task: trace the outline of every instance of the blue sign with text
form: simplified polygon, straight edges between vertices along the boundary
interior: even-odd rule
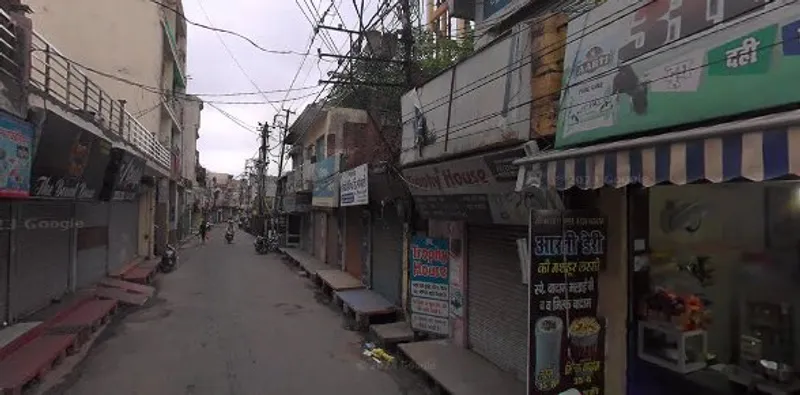
[[[414,237],[411,244],[411,252],[410,256],[412,265],[411,270],[411,281],[440,284],[449,284],[449,243],[447,239],[439,239],[423,237]]]

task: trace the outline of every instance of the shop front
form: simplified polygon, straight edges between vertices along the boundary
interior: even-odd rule
[[[11,318],[14,319],[47,305],[51,301],[104,273],[108,243],[108,205],[99,200],[109,160],[111,145],[109,141],[78,126],[51,111],[46,117],[32,164],[31,187],[31,200],[12,204],[12,218],[16,219],[11,285]]]
[[[528,186],[548,185],[564,190],[574,187],[620,192],[629,220],[615,225],[610,219],[609,238],[624,234],[627,253],[624,263],[609,259],[609,265],[624,264],[626,283],[601,284],[602,296],[626,301],[626,314],[600,307],[600,314],[608,317],[608,342],[628,345],[625,358],[610,352],[607,358],[608,377],[627,373],[628,394],[671,394],[683,391],[712,394],[740,393],[749,386],[760,389],[758,393],[789,393],[797,385],[798,349],[794,301],[799,297],[791,285],[798,275],[796,262],[800,240],[795,240],[799,182],[791,181],[800,176],[800,127],[800,112],[794,111],[674,133],[539,155],[517,163],[533,163],[532,167],[521,167],[520,176]]]
[[[313,189],[311,198],[312,214],[314,218],[313,229],[314,256],[321,261],[334,267],[341,268],[341,241],[339,237],[339,217],[337,208],[339,204],[339,176],[338,172],[339,166],[339,156],[332,156],[315,163]]]
[[[457,344],[471,349],[504,370],[513,373],[523,381],[527,374],[527,354],[528,288],[522,274],[521,256],[518,243],[527,239],[528,211],[533,208],[559,207],[559,197],[541,193],[526,196],[513,192],[517,174],[512,162],[524,156],[524,149],[519,147],[442,163],[404,169],[403,173],[410,186],[417,212],[427,221],[427,229],[416,229],[418,234],[447,241],[451,257],[449,262],[450,308],[448,336]]]
[[[368,165],[364,164],[355,168],[342,172],[340,176],[340,212],[343,217],[342,237],[343,243],[343,270],[358,279],[364,279],[364,275],[370,272],[363,270],[365,261],[369,259],[364,253],[364,245],[370,230],[363,228],[364,211],[368,211],[369,200]],[[369,280],[362,283],[369,284]]]
[[[108,255],[105,271],[110,273],[115,272],[138,256],[139,228],[140,192],[146,164],[144,159],[127,150],[115,147],[111,151],[111,156],[101,199],[107,201],[109,206]]]
[[[11,199],[27,198],[30,194],[31,165],[35,132],[33,125],[0,111],[0,148],[4,154],[2,159],[6,173],[2,174],[4,180],[0,187],[0,213],[0,322],[9,322],[10,294],[10,277],[13,260],[11,256],[11,245],[14,235],[13,228],[10,227],[13,217]]]

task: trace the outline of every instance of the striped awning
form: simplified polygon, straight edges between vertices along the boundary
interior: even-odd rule
[[[620,187],[630,184],[638,184],[648,187],[659,184],[669,184],[680,185],[702,181],[718,183],[736,180],[762,181],[800,175],[800,111],[785,113],[680,132],[557,152],[546,152],[514,162],[521,165],[519,187],[548,186],[561,190],[577,187],[583,189],[595,189],[603,187]]]

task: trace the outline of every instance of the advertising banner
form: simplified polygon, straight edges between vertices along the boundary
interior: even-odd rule
[[[800,57],[799,44],[800,8],[785,0],[656,1],[632,3],[628,0],[609,0],[587,13],[570,19],[567,37],[581,37],[569,42],[566,49],[563,98],[558,123],[555,147],[562,148],[627,135],[775,107],[800,101],[800,92],[794,85],[800,78]]]
[[[32,165],[32,176],[31,195],[39,197],[62,199],[95,200],[99,198],[104,183],[111,150],[111,143],[103,138],[92,133],[51,112],[47,113]]]
[[[112,148],[106,178],[101,196],[101,200],[126,201],[135,200],[139,191],[146,164],[145,160],[121,148]]]
[[[416,237],[412,239],[409,256],[411,261],[409,266],[411,287],[412,327],[417,330],[446,335],[450,334],[449,321],[449,300],[450,296],[449,287],[449,244],[447,239],[437,239],[422,237]]]
[[[25,197],[29,196],[31,180],[31,154],[33,150],[33,143],[35,132],[32,125],[0,112],[0,197],[13,198]]]
[[[349,206],[368,205],[368,190],[368,164],[363,164],[355,168],[341,173],[340,184],[340,206],[344,207]]]
[[[528,395],[556,395],[573,389],[584,395],[601,395],[604,389],[605,321],[597,316],[598,291],[597,286],[598,274],[606,259],[606,246],[607,225],[605,217],[593,211],[562,211],[539,210],[531,212],[529,300],[529,356]]]
[[[339,184],[337,174],[338,170],[339,160],[339,156],[331,156],[314,164],[313,188],[312,193],[312,206],[323,207],[337,207],[339,194],[338,189]]]

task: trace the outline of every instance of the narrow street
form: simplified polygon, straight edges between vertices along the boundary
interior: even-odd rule
[[[157,284],[159,292],[149,305],[124,317],[118,317],[101,337],[86,359],[60,388],[53,389],[50,394],[148,394],[227,394],[246,395],[346,393],[351,394],[416,394],[421,392],[400,389],[412,381],[410,374],[401,374],[405,379],[398,378],[398,371],[386,372],[374,369],[360,353],[361,335],[346,329],[339,313],[316,300],[310,283],[281,262],[278,255],[259,256],[254,253],[251,236],[240,231],[233,245],[225,244],[221,228],[213,230],[208,245],[187,248],[181,251],[182,266],[175,272],[161,276]]]

